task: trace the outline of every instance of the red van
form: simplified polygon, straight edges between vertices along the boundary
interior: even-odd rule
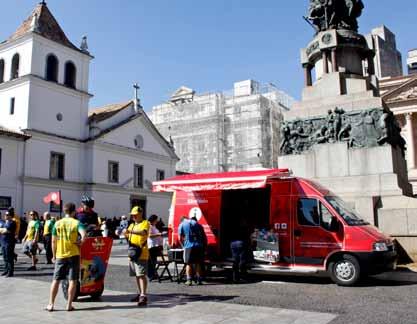
[[[326,189],[312,181],[292,176],[288,169],[273,169],[252,171],[185,175],[153,183],[153,191],[158,192],[174,192],[169,219],[169,242],[171,246],[177,246],[178,242],[177,230],[182,218],[195,216],[204,227],[208,240],[208,258],[213,262],[230,259],[230,234],[238,222],[246,222],[253,230],[252,237],[255,263],[250,271],[266,273],[291,273],[314,274],[326,271],[333,281],[339,285],[348,286],[355,284],[361,277],[390,270],[395,267],[397,254],[392,240],[376,228],[360,218],[346,203]]]

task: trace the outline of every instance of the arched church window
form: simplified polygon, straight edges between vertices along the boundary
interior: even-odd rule
[[[58,60],[56,56],[52,54],[50,54],[47,56],[46,63],[46,80],[49,81],[58,82],[58,68],[59,64]]]
[[[75,65],[71,62],[67,62],[65,65],[65,78],[64,82],[65,86],[75,89],[76,87],[76,69]]]
[[[11,79],[11,80],[16,79],[19,77],[19,72],[20,58],[19,54],[15,54],[12,59]]]
[[[3,59],[0,59],[0,83],[3,83],[4,81],[4,72],[5,64]]]

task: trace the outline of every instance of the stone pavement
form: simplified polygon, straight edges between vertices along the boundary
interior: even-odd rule
[[[25,322],[50,323],[109,323],[113,324],[117,321],[124,323],[204,324],[213,323],[257,323],[261,321],[265,323],[296,323],[325,324],[333,320],[337,316],[332,314],[263,307],[240,305],[223,302],[214,302],[199,295],[197,296],[183,293],[163,295],[149,295],[150,303],[146,308],[139,308],[133,303],[128,301],[134,296],[125,292],[106,291],[100,301],[93,302],[87,298],[74,304],[76,311],[72,312],[65,312],[65,301],[60,290],[57,300],[56,310],[50,313],[43,310],[47,303],[49,288],[49,283],[25,279],[11,278],[7,279],[0,277],[0,311],[1,317],[0,322],[4,323]]]

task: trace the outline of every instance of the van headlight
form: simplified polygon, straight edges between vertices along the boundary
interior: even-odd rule
[[[384,242],[377,242],[373,244],[373,250],[376,251],[380,252],[384,251],[388,251],[388,247],[386,243]]]

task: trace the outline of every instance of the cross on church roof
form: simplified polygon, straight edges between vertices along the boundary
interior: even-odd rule
[[[138,94],[140,87],[138,83],[136,83],[133,85],[134,91],[134,108],[137,113],[138,111],[138,110],[142,108],[140,104],[139,93]]]
[[[138,83],[135,83],[133,86],[135,93],[135,99],[138,99],[139,98],[139,94],[138,93],[140,89],[140,85],[139,87]]]

